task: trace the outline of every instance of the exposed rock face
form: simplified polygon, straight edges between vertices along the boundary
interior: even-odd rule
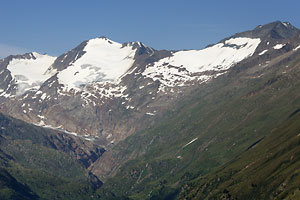
[[[134,133],[149,126],[159,120],[164,111],[171,108],[178,99],[187,94],[200,84],[204,84],[224,74],[238,63],[249,57],[257,57],[256,62],[280,55],[281,53],[296,49],[299,43],[299,30],[288,23],[275,22],[264,26],[259,26],[253,30],[237,34],[218,43],[202,50],[178,51],[157,51],[139,42],[135,42],[120,44],[103,37],[85,41],[75,48],[56,58],[35,53],[31,53],[18,56],[10,56],[0,61],[0,85],[1,91],[0,95],[1,111],[8,114],[31,123],[63,130],[97,142],[107,148]],[[20,73],[33,65],[46,70],[35,76],[26,75]]]

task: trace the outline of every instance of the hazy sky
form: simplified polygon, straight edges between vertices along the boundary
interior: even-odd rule
[[[0,58],[10,54],[22,53],[26,51],[35,51],[41,53],[47,53],[51,55],[58,55],[77,46],[80,42],[94,37],[105,36],[120,43],[132,41],[140,41],[156,49],[200,49],[209,44],[217,42],[222,39],[235,33],[255,28],[258,24],[263,24],[278,20],[291,22],[295,26],[300,28],[300,1],[254,0],[249,1],[233,0],[211,0],[207,1],[195,0],[152,0],[148,1],[138,0],[84,0],[26,0],[1,0],[0,25]]]

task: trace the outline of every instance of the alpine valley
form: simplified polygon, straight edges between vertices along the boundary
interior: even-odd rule
[[[221,199],[225,200],[238,199],[300,199],[300,177],[299,173],[300,153],[300,30],[287,22],[276,21],[272,23],[258,26],[252,30],[238,33],[200,50],[189,50],[173,51],[153,49],[140,42],[118,43],[104,37],[92,39],[83,42],[73,49],[57,57],[32,52],[21,55],[12,55],[0,60],[0,199]]]

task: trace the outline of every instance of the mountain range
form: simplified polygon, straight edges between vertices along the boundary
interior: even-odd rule
[[[289,23],[276,21],[226,38],[201,50],[182,50],[176,51],[156,50],[140,42],[118,43],[104,37],[92,39],[83,42],[73,49],[57,57],[32,52],[21,55],[13,55],[0,60],[0,107],[2,128],[0,153],[1,163],[0,195],[4,198],[51,199],[181,199],[269,199],[292,198],[299,195],[297,181],[282,180],[284,171],[295,180],[297,159],[295,141],[289,139],[298,135],[297,119],[299,108],[300,30]],[[268,187],[264,185],[263,176],[255,176],[264,170],[271,170],[270,174],[263,174],[270,179]],[[280,155],[294,156],[289,164]],[[244,191],[240,188],[242,184],[249,189]],[[275,163],[280,163],[278,168],[272,169]],[[246,176],[254,176],[253,180],[247,180]],[[43,175],[47,181],[43,182]]]

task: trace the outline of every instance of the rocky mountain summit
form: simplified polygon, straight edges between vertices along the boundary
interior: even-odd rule
[[[15,117],[37,125],[60,129],[72,134],[79,135],[90,140],[97,140],[99,144],[107,146],[122,140],[128,136],[152,124],[157,120],[164,110],[171,108],[174,102],[189,93],[193,88],[206,83],[217,77],[225,74],[238,63],[250,57],[257,56],[261,59],[280,54],[297,48],[299,30],[288,23],[276,22],[262,26],[258,26],[254,30],[236,34],[204,49],[198,50],[172,51],[156,50],[139,42],[133,42],[121,44],[104,37],[96,38],[83,42],[78,46],[56,58],[46,55],[41,55],[35,52],[16,56],[10,56],[0,61],[0,67],[1,111]]]

